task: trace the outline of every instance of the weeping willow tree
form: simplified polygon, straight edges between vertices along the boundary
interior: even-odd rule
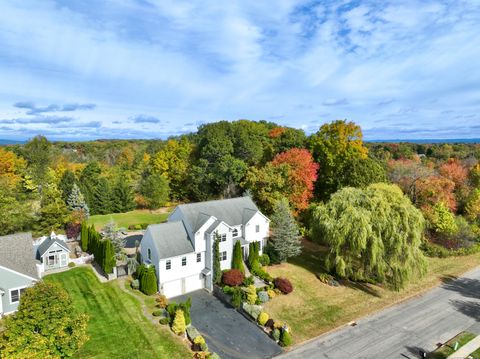
[[[312,214],[311,231],[312,237],[329,245],[330,249],[326,262],[327,268],[341,277],[357,280],[375,280],[382,283],[386,283],[398,290],[414,275],[424,275],[426,268],[426,261],[420,249],[424,228],[424,219],[420,211],[413,206],[410,201],[396,185],[379,183],[371,185],[364,189],[352,188],[345,188],[335,193],[326,205],[321,204],[315,207]]]

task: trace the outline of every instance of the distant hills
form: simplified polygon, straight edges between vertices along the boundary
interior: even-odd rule
[[[13,140],[0,139],[0,146],[3,145],[20,144],[22,144],[26,142],[27,141]]]

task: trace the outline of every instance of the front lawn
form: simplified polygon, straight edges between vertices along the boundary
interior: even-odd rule
[[[189,358],[191,354],[187,347],[165,327],[152,324],[144,315],[140,304],[137,299],[121,290],[118,281],[109,282],[104,284],[100,283],[90,268],[80,267],[68,271],[47,276],[44,280],[58,282],[69,292],[76,308],[81,312],[87,313],[90,317],[87,330],[90,338],[74,357],[79,358]]]
[[[303,253],[298,257],[294,258],[288,263],[269,267],[267,271],[274,277],[280,276],[290,279],[294,287],[294,291],[290,294],[277,297],[265,305],[265,311],[275,318],[283,321],[291,325],[294,342],[299,343],[322,334],[337,327],[393,304],[412,295],[425,291],[441,283],[442,279],[460,275],[480,264],[480,254],[459,257],[441,258],[428,258],[428,271],[426,276],[409,284],[404,290],[397,292],[373,285],[362,285],[353,283],[349,286],[333,287],[322,283],[315,274],[325,272],[322,266],[325,249],[311,242],[305,241]]]
[[[468,332],[463,332],[458,335],[450,340],[442,346],[433,352],[428,354],[427,357],[429,359],[445,359],[449,356],[455,352],[454,349],[455,342],[458,342],[458,346],[457,350],[476,337],[476,335]]]
[[[88,224],[93,224],[97,230],[101,230],[108,222],[112,220],[116,223],[118,227],[128,229],[129,225],[146,224],[153,224],[165,222],[168,217],[170,213],[170,209],[165,208],[154,211],[144,210],[136,210],[124,213],[116,213],[104,215],[94,215],[89,218]]]

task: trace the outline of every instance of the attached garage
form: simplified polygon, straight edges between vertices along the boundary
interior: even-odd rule
[[[161,286],[161,292],[168,298],[174,297],[183,294],[182,291],[182,279],[177,279],[179,280],[176,280],[164,283]]]
[[[204,288],[204,279],[202,274],[199,274],[192,276],[185,278],[184,277],[185,283],[185,293],[187,293]]]

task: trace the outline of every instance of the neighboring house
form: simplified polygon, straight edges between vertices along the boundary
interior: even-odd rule
[[[231,268],[233,247],[236,241],[240,241],[244,258],[248,258],[249,246],[250,242],[260,242],[260,252],[262,252],[269,233],[269,219],[261,213],[250,197],[237,198],[211,201],[180,205],[170,215],[167,223],[150,225],[147,229],[141,243],[142,262],[155,266],[160,292],[168,297],[172,297],[203,288],[213,290],[212,275],[213,261],[212,250],[216,232],[220,237],[219,250],[222,270]]]
[[[25,289],[39,280],[39,269],[36,263],[32,243],[32,237],[31,233],[21,233],[12,235],[0,237],[0,316],[16,311],[22,295]]]
[[[70,250],[67,245],[65,241],[64,236],[57,236],[53,231],[49,237],[45,237],[36,242],[36,258],[42,263],[43,267],[43,271],[47,271],[60,268],[67,267],[69,262],[69,258]]]

